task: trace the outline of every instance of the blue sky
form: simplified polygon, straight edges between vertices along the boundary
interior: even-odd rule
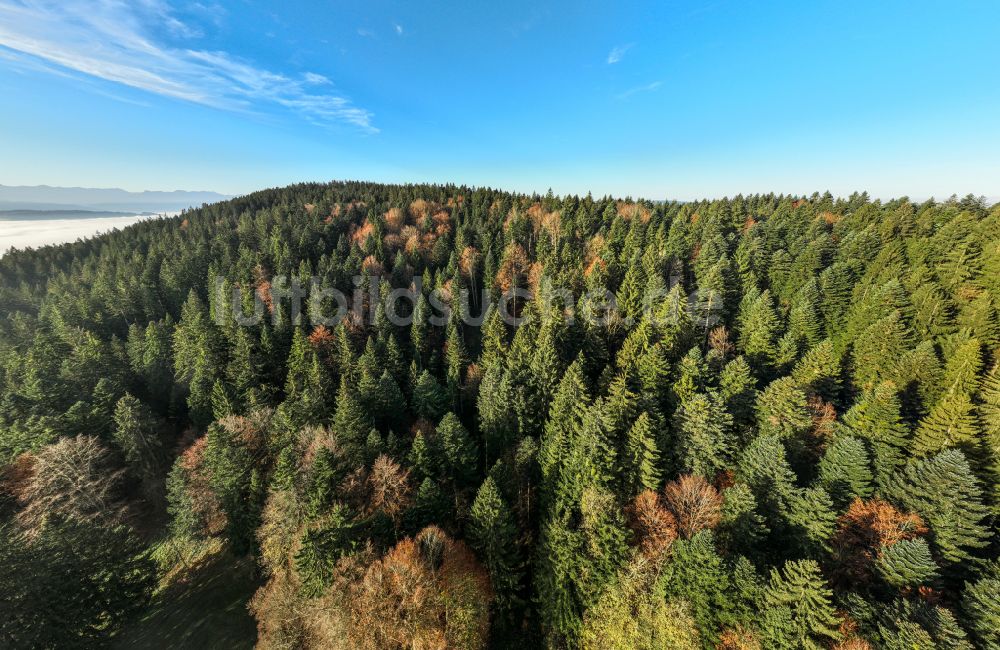
[[[953,193],[1000,194],[1000,3],[993,1],[872,1],[562,2],[299,2],[148,0],[0,0],[0,183],[204,190],[237,193],[304,180],[448,181],[513,189],[688,199],[754,192],[870,191],[875,196],[943,197]]]

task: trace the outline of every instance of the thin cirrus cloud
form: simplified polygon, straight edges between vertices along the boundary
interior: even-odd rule
[[[0,47],[45,63],[53,70],[66,69],[164,96],[225,110],[252,113],[269,105],[289,110],[318,125],[348,124],[370,133],[377,133],[370,111],[353,105],[349,99],[333,92],[331,80],[312,72],[296,77],[262,69],[224,52],[173,47],[156,41],[150,26],[166,26],[171,33],[181,38],[196,38],[201,32],[174,17],[168,5],[161,0],[104,1],[68,0],[0,0]]]
[[[655,91],[661,87],[663,82],[658,80],[639,86],[633,87],[617,95],[617,99],[625,99],[638,93],[643,93]]]
[[[624,57],[627,52],[634,44],[630,44],[622,45],[613,47],[607,56],[606,61],[608,65],[619,63]]]

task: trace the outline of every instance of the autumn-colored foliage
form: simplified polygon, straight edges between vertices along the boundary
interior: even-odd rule
[[[382,558],[369,566],[362,579],[350,587],[350,617],[348,635],[356,648],[484,648],[489,628],[489,604],[491,589],[488,575],[463,542],[454,541],[438,528],[425,528],[416,538],[403,539]]]
[[[397,517],[408,504],[408,499],[411,489],[409,478],[409,471],[403,469],[386,455],[380,455],[374,463],[367,479],[369,494],[368,504],[372,512],[381,512],[393,518]]]
[[[678,534],[688,540],[699,531],[712,528],[718,524],[721,517],[722,498],[718,490],[699,475],[683,475],[664,487],[664,496],[667,506],[676,518]]]
[[[754,632],[742,627],[737,627],[724,630],[721,634],[718,645],[716,646],[717,650],[762,650],[762,645]]]
[[[901,512],[888,502],[878,499],[863,500],[856,498],[851,504],[847,512],[838,519],[836,532],[832,540],[836,576],[846,584],[857,584],[872,577],[873,564],[883,546],[888,546],[926,534],[928,530],[919,515]]]
[[[207,436],[201,436],[180,455],[179,464],[184,475],[184,488],[192,508],[194,517],[201,522],[206,534],[213,535],[221,534],[226,524],[226,517],[222,510],[221,505],[211,485],[211,477],[204,463],[207,440]]]
[[[645,490],[636,496],[626,509],[627,522],[634,535],[633,541],[643,556],[649,559],[659,558],[677,537],[677,526],[676,517],[666,508],[661,495],[651,490]]]
[[[528,273],[531,267],[531,263],[523,247],[515,243],[508,246],[505,252],[499,269],[496,275],[495,281],[498,288],[503,292],[507,292],[513,287],[523,287]]]
[[[18,522],[32,535],[51,518],[88,522],[118,523],[125,519],[128,509],[121,492],[122,469],[116,469],[110,452],[96,437],[79,435],[64,438],[39,450],[34,457],[30,475],[21,490],[22,509],[18,514]]]

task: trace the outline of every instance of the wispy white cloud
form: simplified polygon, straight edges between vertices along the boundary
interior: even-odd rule
[[[401,35],[404,33],[404,29],[402,25],[398,23],[394,23],[393,26],[395,31],[397,35]]]
[[[201,30],[178,20],[164,0],[0,0],[0,46],[47,64],[161,95],[226,110],[250,112],[276,106],[293,111],[316,124],[346,123],[370,132],[376,132],[370,111],[352,105],[349,99],[333,92],[330,80],[316,73],[293,76],[260,68],[225,52],[186,48],[161,42],[154,36],[154,27],[165,28],[175,39],[186,40],[198,38]]]
[[[617,99],[624,99],[638,93],[651,92],[659,89],[662,85],[662,81],[657,80],[643,85],[631,88],[617,95]]]
[[[365,28],[359,27],[356,31],[359,36],[366,38],[374,38],[375,34],[372,30]]]
[[[606,60],[607,64],[615,64],[621,61],[624,57],[626,53],[634,44],[630,44],[632,43],[613,47],[609,53]]]

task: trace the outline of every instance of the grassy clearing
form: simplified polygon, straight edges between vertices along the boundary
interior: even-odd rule
[[[255,621],[246,609],[247,602],[257,587],[251,558],[235,558],[219,541],[195,542],[168,540],[155,547],[154,555],[161,568],[160,584],[146,612],[123,630],[116,640],[115,647],[156,649],[181,648],[224,648],[229,649],[252,648],[256,640]]]

